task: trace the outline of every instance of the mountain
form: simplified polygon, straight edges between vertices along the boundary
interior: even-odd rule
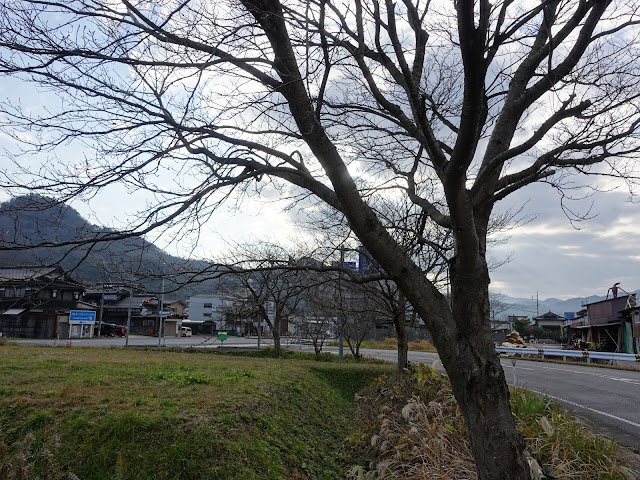
[[[104,239],[120,232],[91,224],[70,206],[39,195],[26,195],[0,204],[0,264],[10,266],[58,264],[79,280],[88,284],[103,282],[117,282],[132,277],[132,271],[136,278],[143,278],[139,286],[150,291],[159,292],[161,287],[160,273],[186,267],[193,271],[208,267],[207,262],[186,260],[167,254],[142,237],[131,237],[113,241],[91,243],[90,239]],[[211,282],[181,288],[178,293],[181,298],[193,294],[211,291]],[[166,290],[177,288],[177,284],[166,285]]]
[[[170,280],[176,278],[176,282],[169,281],[165,286],[165,291],[178,290],[170,295],[182,298],[201,293],[210,293],[220,287],[218,282],[208,281],[180,287],[183,282],[180,276],[174,276],[172,271],[201,271],[211,265],[203,261],[187,260],[167,254],[143,238],[134,237],[92,245],[73,245],[79,241],[100,238],[119,233],[113,230],[91,224],[70,206],[42,196],[28,195],[0,204],[0,264],[10,266],[59,264],[81,281],[88,284],[103,282],[117,282],[120,277],[131,277],[130,272],[135,272],[140,288],[153,292],[160,292],[161,288],[160,276],[166,271]],[[492,303],[496,319],[505,319],[509,315],[522,315],[532,318],[550,311],[562,315],[566,312],[578,312],[585,304],[603,300],[604,296],[592,296],[565,300],[549,298],[536,302],[536,298],[517,298],[498,294],[497,302]],[[53,245],[68,244],[64,246],[25,248],[23,247],[43,244]]]
[[[532,318],[550,311],[562,316],[566,313],[570,312],[575,313],[584,308],[585,305],[603,300],[607,297],[594,295],[584,297],[577,297],[564,300],[553,298],[542,299],[537,302],[535,298],[523,298],[511,297],[504,295],[499,295],[499,313],[495,314],[496,319],[506,319],[508,315],[526,316]],[[638,290],[631,292],[638,294]]]

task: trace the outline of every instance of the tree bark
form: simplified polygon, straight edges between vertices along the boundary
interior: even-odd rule
[[[447,340],[454,345],[453,355],[441,357],[451,381],[454,394],[462,412],[469,434],[479,479],[484,480],[530,480],[530,470],[524,455],[525,447],[524,441],[516,426],[510,407],[510,396],[504,373],[491,338],[489,318],[488,270],[483,256],[479,255],[473,269],[454,258],[451,263],[450,277],[452,285],[451,310],[458,328],[456,338]],[[446,353],[452,350],[443,349]]]
[[[404,315],[396,314],[394,317],[394,323],[396,331],[397,341],[397,352],[398,356],[397,367],[398,374],[402,374],[407,367],[408,363],[408,341],[407,328]],[[403,308],[402,312],[404,312]]]
[[[524,456],[525,445],[522,436],[517,429],[510,409],[508,388],[506,384],[503,371],[498,358],[488,350],[494,348],[489,335],[484,337],[465,336],[459,339],[458,348],[460,352],[453,369],[447,369],[455,395],[464,418],[469,435],[478,473],[478,478],[482,480],[529,480],[530,471]]]
[[[280,337],[279,326],[279,322],[276,322],[276,323],[272,329],[273,338],[274,344],[274,350],[273,354],[274,358],[279,358],[281,354],[281,346]]]

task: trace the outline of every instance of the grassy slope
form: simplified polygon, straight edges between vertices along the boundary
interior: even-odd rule
[[[342,452],[343,440],[351,433],[354,408],[353,393],[381,374],[393,370],[392,366],[342,364],[267,358],[247,358],[196,353],[83,349],[62,349],[0,346],[0,439],[15,449],[29,431],[35,435],[34,449],[53,445],[54,436],[59,437],[60,445],[55,454],[58,463],[84,480],[133,479],[330,479],[343,476],[346,462]]]

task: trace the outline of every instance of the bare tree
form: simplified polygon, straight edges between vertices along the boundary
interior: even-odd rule
[[[0,72],[32,81],[45,91],[61,92],[39,111],[8,100],[1,107],[4,132],[42,155],[76,140],[91,148],[96,158],[51,160],[35,170],[17,158],[14,171],[4,170],[1,184],[13,194],[31,189],[65,200],[94,193],[115,183],[151,193],[150,202],[125,232],[95,235],[87,241],[101,241],[157,231],[195,233],[223,201],[275,188],[291,200],[323,202],[343,215],[355,234],[428,325],[467,425],[480,480],[530,478],[522,441],[509,409],[509,392],[491,341],[488,289],[487,230],[495,204],[532,182],[546,182],[566,195],[581,182],[599,176],[635,179],[639,121],[638,4],[632,0],[543,0],[539,2],[471,0],[449,2],[293,0],[285,5],[276,0],[230,0],[226,2],[73,0],[67,2],[3,0],[0,12]],[[426,225],[435,224],[449,231],[456,249],[448,264],[452,298],[447,299],[394,237],[382,214],[372,206],[386,195],[403,197],[419,208],[425,221],[415,224],[414,233],[419,238]],[[24,248],[5,241],[3,248]]]
[[[346,281],[341,281],[337,283],[334,296],[329,300],[331,307],[336,313],[335,319],[337,332],[342,335],[355,359],[361,359],[360,346],[369,332],[374,328],[380,319],[379,312],[370,302],[370,297],[367,295],[366,286]]]
[[[241,309],[243,317],[249,317],[257,315],[266,322],[272,334],[274,343],[274,357],[279,357],[281,353],[281,341],[282,327],[289,318],[296,313],[306,291],[310,286],[306,280],[305,271],[295,267],[289,268],[292,261],[289,257],[289,252],[283,248],[266,242],[238,246],[233,256],[227,262],[233,264],[234,268],[229,269],[227,277],[231,277],[244,288],[246,295]]]
[[[303,295],[303,301],[296,318],[296,323],[297,333],[302,337],[310,339],[314,348],[316,359],[320,358],[325,342],[335,330],[334,326],[337,322],[336,312],[327,300],[332,297],[334,292],[332,275],[308,272],[306,276],[309,280],[309,284]]]

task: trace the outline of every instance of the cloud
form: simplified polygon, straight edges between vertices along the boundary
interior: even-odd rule
[[[529,200],[525,208],[525,214],[538,215],[537,219],[511,232],[507,243],[494,249],[491,254],[499,258],[512,254],[511,261],[492,272],[492,289],[516,297],[529,297],[539,292],[540,298],[550,297],[567,298],[606,293],[607,289],[615,282],[622,282],[622,287],[630,291],[640,287],[640,258],[637,247],[640,236],[640,209],[628,200],[628,194],[621,192],[598,193],[574,206],[584,211],[590,210],[593,218],[573,226],[561,210],[559,196],[550,194],[553,190],[542,185],[536,185],[526,191],[519,192],[511,199],[512,205],[522,204]]]

